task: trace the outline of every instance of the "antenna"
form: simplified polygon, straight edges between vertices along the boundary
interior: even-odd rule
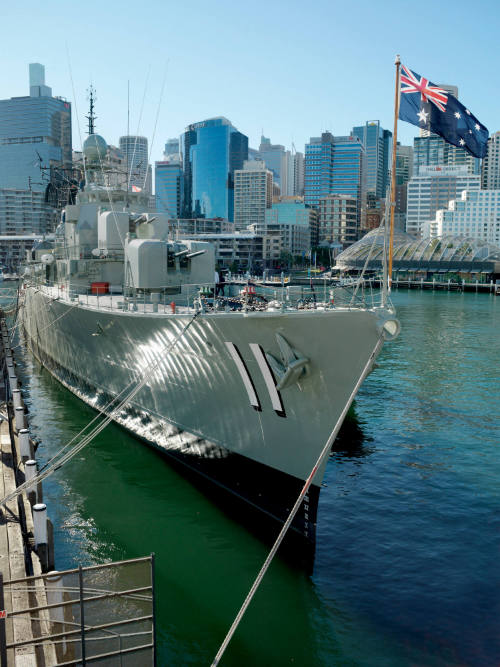
[[[94,113],[94,103],[96,98],[95,95],[95,91],[91,83],[88,91],[89,95],[88,97],[89,101],[89,115],[85,116],[88,120],[88,134],[91,135],[95,133],[95,127],[94,122],[97,118]]]
[[[127,82],[127,143],[130,135],[130,79]],[[128,196],[130,176],[129,169],[129,151],[127,145],[126,156],[127,182],[127,207],[128,205]]]

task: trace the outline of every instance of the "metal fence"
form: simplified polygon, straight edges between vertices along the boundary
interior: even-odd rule
[[[13,664],[17,657],[29,648],[35,653],[37,664],[47,664],[47,648],[57,660],[51,667],[62,667],[66,665],[91,665],[132,667],[138,665],[155,665],[154,562],[154,555],[146,557],[51,573],[3,582],[0,603],[0,611],[5,610],[4,616],[0,612],[0,661],[2,665]],[[9,597],[23,595],[28,606],[9,612]]]

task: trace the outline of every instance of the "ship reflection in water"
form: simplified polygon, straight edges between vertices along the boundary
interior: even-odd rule
[[[368,443],[372,442],[371,437],[367,436],[363,428],[364,424],[359,418],[356,411],[356,407],[354,404],[349,411],[336,439],[332,447],[330,458],[335,460],[338,463],[342,463],[342,459],[362,459],[373,453],[374,448],[370,447]]]

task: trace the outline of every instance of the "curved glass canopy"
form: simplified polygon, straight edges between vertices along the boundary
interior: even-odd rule
[[[457,236],[449,235],[428,239],[417,239],[405,233],[394,231],[394,262],[400,261],[429,262],[452,262],[462,261],[470,264],[471,262],[500,261],[500,248],[489,242],[464,236]],[[339,254],[337,258],[337,266],[346,269],[352,266],[359,266],[360,261],[366,260],[369,255],[371,261],[382,261],[383,257],[384,234],[382,229],[379,228],[371,231],[358,241]]]

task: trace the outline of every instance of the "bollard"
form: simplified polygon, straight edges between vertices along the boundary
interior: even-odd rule
[[[48,543],[47,520],[47,509],[45,503],[38,503],[33,506],[33,517],[34,531],[35,545],[36,549],[40,545]]]
[[[19,389],[15,389],[12,393],[13,397],[13,404],[15,409],[19,407],[23,408],[21,391]]]
[[[45,580],[45,586],[48,605],[54,605],[62,603],[64,599],[64,584],[62,576],[55,570],[51,570]],[[64,607],[50,607],[49,612],[51,620],[55,625],[55,629],[57,633],[64,633],[65,629],[64,620]],[[61,660],[66,650],[66,638],[62,639],[62,656],[58,656]],[[60,650],[56,643],[56,651]]]
[[[20,455],[23,461],[25,460],[31,459],[30,443],[29,438],[29,430],[25,428],[21,428],[19,432],[19,439]]]
[[[12,392],[16,389],[18,389],[18,381],[16,375],[14,374],[9,373],[9,383],[11,392]]]
[[[19,432],[20,430],[25,428],[25,419],[24,408],[21,406],[15,408],[15,426],[17,431]]]
[[[25,481],[31,481],[37,474],[37,462],[33,459],[28,459],[25,464]],[[35,485],[33,484],[26,488],[27,494],[35,494]]]
[[[33,506],[33,520],[34,530],[35,548],[39,557],[42,570],[42,572],[47,572],[49,568],[48,557],[48,537],[47,514],[46,504],[42,503],[38,503]]]

